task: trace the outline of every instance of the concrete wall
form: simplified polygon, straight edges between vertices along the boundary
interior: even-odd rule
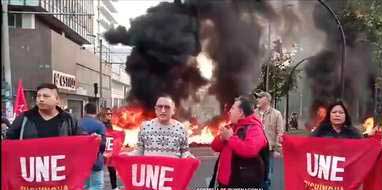
[[[35,21],[35,29],[10,28],[9,31],[10,56],[12,75],[12,85],[14,89],[13,92],[16,92],[17,85],[17,81],[22,78],[24,89],[29,90],[35,89],[40,83],[45,82],[51,82],[52,76],[52,72],[51,57],[52,53],[51,42],[51,38],[49,38],[52,32],[46,25],[36,18]],[[43,75],[40,73],[46,73]]]

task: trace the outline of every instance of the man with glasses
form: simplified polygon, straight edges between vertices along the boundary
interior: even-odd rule
[[[142,124],[140,131],[138,134],[138,140],[137,145],[135,150],[129,153],[129,155],[163,156],[181,158],[193,157],[189,150],[188,139],[187,131],[183,124],[176,120],[172,118],[175,113],[175,104],[172,98],[167,95],[163,95],[158,98],[155,107],[156,118],[153,119]]]

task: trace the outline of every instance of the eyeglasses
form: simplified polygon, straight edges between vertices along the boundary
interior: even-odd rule
[[[162,110],[164,108],[166,110],[170,110],[171,106],[169,105],[156,105],[155,108],[159,110]]]
[[[106,115],[112,115],[112,113],[106,113]]]

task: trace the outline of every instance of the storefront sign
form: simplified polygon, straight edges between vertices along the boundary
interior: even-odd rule
[[[53,83],[59,88],[69,90],[76,90],[76,80],[75,76],[64,73],[57,71],[53,71]]]

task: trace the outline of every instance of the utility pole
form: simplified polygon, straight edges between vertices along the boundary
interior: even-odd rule
[[[8,96],[8,100],[6,100],[6,117],[9,118],[13,118],[13,104],[12,106],[13,94],[12,82],[11,73],[10,52],[9,51],[9,37],[8,16],[8,0],[3,0],[1,1],[2,5],[2,33],[1,37],[2,43],[1,47],[2,59],[2,65],[4,70],[5,80],[5,89],[9,92],[5,94]]]
[[[99,76],[99,80],[100,88],[99,95],[100,93],[99,102],[99,107],[101,108],[103,104],[103,87],[102,80],[103,76],[101,75],[103,75],[102,54],[102,39],[99,39],[99,66],[100,68],[99,73],[100,71]]]
[[[268,23],[268,42],[269,54],[269,58],[266,64],[266,80],[265,91],[268,92],[269,90],[269,79],[270,69],[269,67],[272,55],[271,40],[271,23]]]

